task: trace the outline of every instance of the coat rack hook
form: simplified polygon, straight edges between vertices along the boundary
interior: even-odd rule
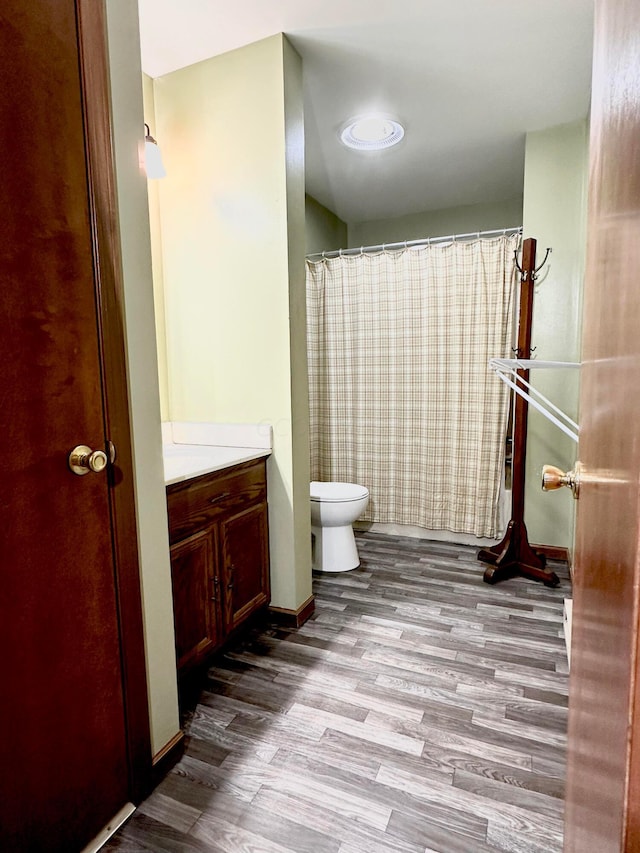
[[[548,247],[546,250],[545,256],[542,262],[539,266],[535,268],[532,274],[532,278],[534,282],[537,277],[538,272],[544,267],[547,262],[549,255],[552,251],[552,248]]]
[[[514,250],[514,262],[516,267],[519,272],[522,279],[526,279],[526,273],[524,269],[519,265],[518,260],[518,250]]]

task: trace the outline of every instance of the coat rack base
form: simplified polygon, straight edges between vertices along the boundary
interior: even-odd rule
[[[526,528],[523,522],[513,519],[509,523],[504,538],[500,544],[487,549],[481,549],[477,556],[479,561],[490,564],[485,570],[483,579],[486,583],[493,584],[517,576],[523,576],[539,581],[550,587],[556,587],[560,582],[558,576],[552,571],[546,568],[546,560],[544,556],[534,551],[529,544]]]

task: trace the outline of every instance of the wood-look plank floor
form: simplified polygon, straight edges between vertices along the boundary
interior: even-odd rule
[[[368,533],[357,536],[362,566],[353,572],[315,577],[316,612],[300,630],[263,629],[219,657],[209,671],[197,706],[186,722],[187,745],[184,757],[105,849],[122,853],[223,851],[227,853],[483,853],[487,851],[550,853],[561,852],[568,681],[562,626],[562,599],[570,594],[566,568],[553,564],[563,581],[557,590],[520,578],[491,587],[482,582],[483,569],[472,548]]]

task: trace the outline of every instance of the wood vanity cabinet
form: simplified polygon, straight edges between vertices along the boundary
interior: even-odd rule
[[[217,648],[255,611],[268,604],[270,599],[266,483],[266,459],[258,459],[168,486],[167,491],[175,627],[178,671],[185,672],[202,661]]]

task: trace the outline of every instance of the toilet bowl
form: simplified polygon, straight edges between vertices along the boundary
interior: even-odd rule
[[[311,513],[311,526],[313,538],[313,569],[326,572],[342,572],[357,568],[360,563],[354,536],[352,525],[365,509],[369,500],[368,488],[356,484],[336,482],[315,482],[310,483]]]

